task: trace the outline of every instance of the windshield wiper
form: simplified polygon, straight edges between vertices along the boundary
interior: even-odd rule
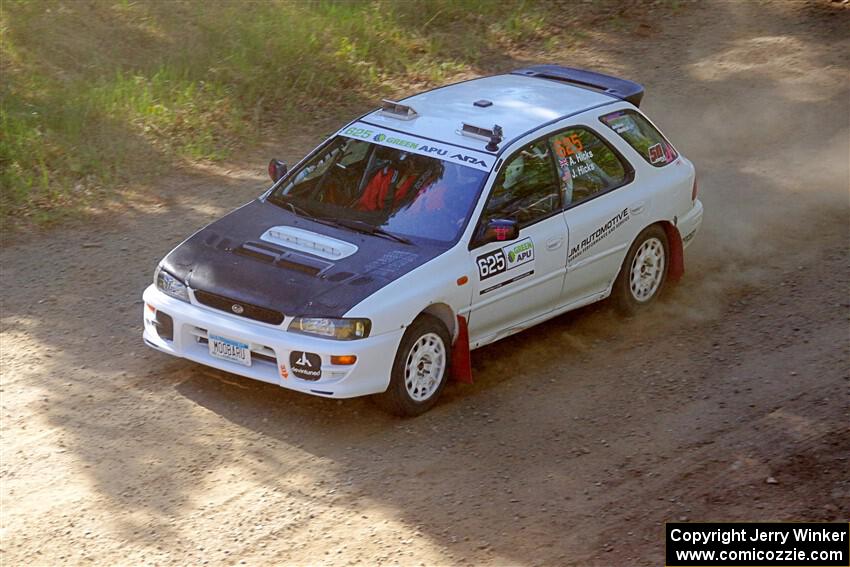
[[[358,232],[380,236],[391,239],[404,244],[413,244],[410,240],[404,237],[394,234],[376,226],[363,221],[351,219],[337,219],[323,218],[322,220],[331,222],[338,225]]]
[[[287,209],[297,215],[306,217],[314,220],[316,217],[303,208],[286,199],[279,197],[271,196],[267,199],[274,204]]]
[[[330,226],[339,226],[337,222],[333,219],[316,216],[310,213],[305,209],[288,200],[283,199],[279,197],[270,197],[269,199],[272,203],[281,207],[289,209],[292,212],[297,215],[318,223]]]

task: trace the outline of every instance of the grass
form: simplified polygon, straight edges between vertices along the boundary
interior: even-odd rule
[[[178,1],[89,0],[85,2],[2,0],[0,11],[2,74],[0,85],[0,219],[23,218],[45,224],[108,199],[119,185],[152,175],[180,161],[218,160],[270,133],[279,136],[318,117],[338,114],[340,106],[368,107],[381,96],[447,81],[455,75],[476,68],[481,60],[522,44],[552,42],[545,21],[551,3],[516,0],[448,0],[358,1],[350,0]]]

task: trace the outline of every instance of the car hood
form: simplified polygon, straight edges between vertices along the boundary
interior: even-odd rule
[[[340,317],[361,301],[381,288],[447,250],[450,245],[406,244],[384,238],[317,223],[262,200],[255,200],[200,230],[167,255],[161,265],[197,292],[203,291],[235,303],[247,304],[281,312],[285,315]]]

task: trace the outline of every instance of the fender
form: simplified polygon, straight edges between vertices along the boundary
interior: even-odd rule
[[[684,273],[684,261],[683,244],[681,236],[677,228],[669,222],[663,222],[662,225],[666,233],[670,255],[670,264],[668,270],[668,280],[672,283],[678,282],[682,277]]]
[[[458,332],[452,348],[451,378],[456,381],[469,384],[473,383],[471,364],[471,355],[469,341],[467,322],[464,317],[457,315]]]

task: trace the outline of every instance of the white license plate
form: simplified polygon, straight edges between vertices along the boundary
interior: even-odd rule
[[[232,339],[210,334],[208,337],[208,346],[210,355],[214,357],[238,363],[247,366],[251,366],[251,353],[249,345]]]

